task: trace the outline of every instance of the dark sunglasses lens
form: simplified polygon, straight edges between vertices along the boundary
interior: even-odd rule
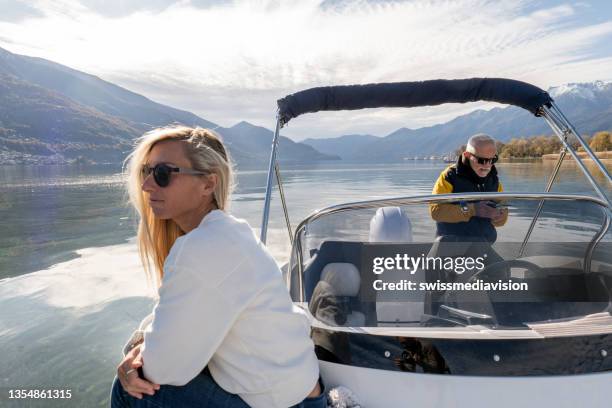
[[[160,187],[164,187],[168,186],[170,179],[170,168],[167,166],[162,164],[155,166],[155,167],[153,171],[155,181]]]
[[[490,164],[488,163],[494,164],[496,163],[498,159],[497,156],[493,158],[487,158],[475,157],[477,158],[477,162],[482,165],[483,164]]]

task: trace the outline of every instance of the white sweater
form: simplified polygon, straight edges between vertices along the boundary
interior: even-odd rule
[[[142,349],[144,375],[150,380],[158,384],[184,385],[199,374],[207,365],[215,381],[225,390],[238,395],[252,407],[271,407],[286,408],[302,401],[314,387],[318,379],[319,369],[306,317],[293,305],[276,262],[257,238],[248,223],[217,209],[206,215],[198,227],[175,242],[164,265],[164,275],[159,292],[159,299],[153,311],[151,323],[144,328],[144,343]]]

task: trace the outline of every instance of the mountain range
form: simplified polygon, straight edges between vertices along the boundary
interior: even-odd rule
[[[503,142],[508,141],[513,138],[541,135],[551,135],[552,131],[545,121],[518,107],[509,106],[504,108],[498,107],[488,110],[476,110],[445,123],[417,129],[401,128],[383,137],[376,137],[369,135],[353,135],[322,139],[306,139],[301,142],[312,146],[324,153],[339,155],[343,160],[352,161],[398,162],[407,157],[438,155],[452,152],[466,142],[467,138],[476,133],[484,132]],[[582,134],[591,135],[598,131],[612,129],[612,83],[597,81],[590,83],[576,83],[550,88],[548,92],[566,116]]]
[[[220,133],[239,167],[262,167],[268,164],[273,131],[244,121],[227,128],[189,112],[161,104],[97,77],[44,59],[19,55],[0,48],[0,164],[47,164],[76,162],[121,162],[133,147],[136,138],[151,129],[173,123],[211,128]],[[504,142],[512,138],[552,133],[544,121],[519,108],[513,107],[498,107],[490,110],[477,110],[442,124],[417,129],[401,128],[383,137],[368,135],[348,135],[332,138],[309,138],[299,143],[281,135],[279,143],[279,161],[287,163],[309,163],[316,161],[337,160],[367,162],[396,162],[416,156],[439,155],[453,151],[474,133],[485,132]],[[569,84],[549,89],[549,93],[580,132],[590,134],[600,130],[612,130],[612,83],[597,81],[592,83]]]
[[[273,133],[267,129],[244,122],[225,128],[189,112],[164,105],[94,76],[44,59],[19,55],[0,48],[0,157],[3,164],[21,163],[40,164],[63,163],[78,160],[89,162],[121,162],[134,145],[134,139],[152,129],[174,123],[215,129],[223,138],[239,167],[261,166],[268,162],[270,145]],[[295,142],[287,137],[279,137],[279,157],[285,161],[304,163],[320,160],[338,160],[338,156],[321,153],[309,145]]]

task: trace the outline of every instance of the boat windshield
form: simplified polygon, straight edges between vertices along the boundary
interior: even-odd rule
[[[611,327],[610,305],[612,284],[612,233],[609,228],[611,211],[596,200],[556,197],[485,199],[440,203],[433,195],[431,199],[386,201],[337,209],[313,218],[298,229],[289,269],[289,285],[293,299],[307,308],[314,325],[338,328],[450,328],[482,326],[491,331],[524,329],[545,331],[567,329],[569,322],[591,322],[580,327],[587,331],[594,325]],[[474,210],[484,205],[495,210],[487,213],[495,218],[473,216]],[[532,226],[529,240],[523,243]],[[537,212],[536,222],[531,225]]]

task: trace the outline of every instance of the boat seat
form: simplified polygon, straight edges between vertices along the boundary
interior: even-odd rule
[[[306,301],[310,301],[316,286],[321,280],[322,272],[326,265],[333,263],[348,263],[354,265],[360,265],[361,261],[363,243],[359,242],[339,241],[333,241],[329,240],[323,242],[307,264],[304,267],[304,289]],[[297,292],[291,293],[295,300],[300,297],[297,290],[300,286],[297,283],[291,287]]]
[[[401,291],[377,291],[376,296],[376,317],[378,326],[398,326],[417,323],[421,321],[424,310],[424,295],[418,292],[408,293]],[[411,222],[408,216],[398,207],[382,207],[377,210],[370,222],[369,243],[413,243]],[[405,270],[387,270],[381,278],[386,282],[399,282],[403,279],[408,279],[418,284],[425,281],[425,273],[421,270],[412,275],[407,276]]]
[[[321,321],[329,325],[334,326],[363,327],[365,324],[365,314],[357,310],[358,306],[357,297],[359,293],[361,284],[361,279],[359,271],[356,266],[350,263],[340,262],[326,264],[321,273],[321,278],[314,289],[313,294],[309,303],[309,308],[312,314]]]
[[[375,214],[370,221],[369,242],[374,243],[408,243],[413,242],[412,229],[412,225],[407,215],[398,207],[382,207],[377,209]]]

